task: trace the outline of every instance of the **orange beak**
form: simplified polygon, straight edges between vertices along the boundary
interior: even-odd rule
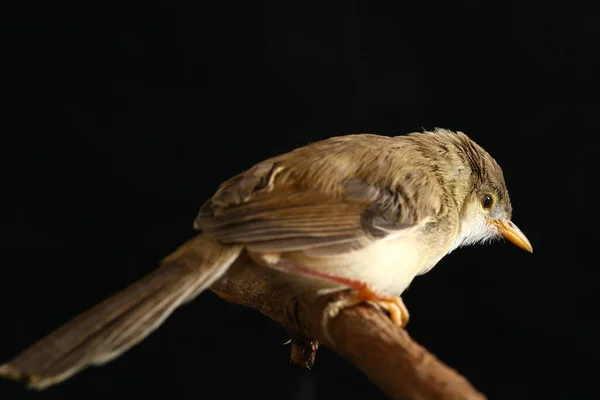
[[[499,232],[504,238],[518,247],[531,253],[534,251],[531,244],[523,232],[511,221],[490,220],[490,222],[497,226]]]

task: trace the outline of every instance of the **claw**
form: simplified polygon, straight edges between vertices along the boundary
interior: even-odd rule
[[[393,323],[403,329],[407,324],[409,319],[409,313],[401,298],[384,294],[377,293],[370,289],[366,285],[354,296],[345,298],[329,303],[325,309],[322,316],[321,323],[322,328],[325,338],[332,344],[336,344],[329,331],[329,322],[335,318],[344,308],[351,307],[365,302],[379,307],[388,312]]]

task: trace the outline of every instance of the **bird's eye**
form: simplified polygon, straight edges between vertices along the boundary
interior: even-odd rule
[[[482,198],[482,204],[483,208],[488,209],[492,207],[493,203],[493,198],[491,195],[487,194],[484,194]]]

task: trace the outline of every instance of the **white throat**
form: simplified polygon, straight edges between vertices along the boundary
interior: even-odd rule
[[[449,253],[460,247],[478,244],[488,243],[498,238],[499,234],[496,227],[487,222],[485,218],[481,217],[477,217],[475,218],[470,218],[461,220],[460,225],[460,230],[453,244],[448,252]]]

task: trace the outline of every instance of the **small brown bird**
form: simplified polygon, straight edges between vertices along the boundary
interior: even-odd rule
[[[345,307],[365,301],[373,302],[387,310],[395,323],[404,327],[410,315],[399,297],[416,276],[426,273],[447,254],[457,248],[502,237],[531,253],[532,247],[525,235],[511,222],[512,207],[501,168],[486,151],[462,133],[437,130],[394,137],[361,134],[330,138],[266,160],[223,183],[211,199],[202,206],[193,226],[206,240],[203,249],[186,243],[163,261],[161,267],[136,283],[65,324],[0,368],[0,375],[27,382],[31,388],[42,389],[62,381],[89,365],[99,365],[115,358],[144,338],[161,324],[175,308],[192,299],[222,276],[242,252],[247,252],[257,263],[286,272],[294,279],[307,278],[316,294],[343,289],[355,289],[355,296],[330,305],[324,316],[324,324]]]

